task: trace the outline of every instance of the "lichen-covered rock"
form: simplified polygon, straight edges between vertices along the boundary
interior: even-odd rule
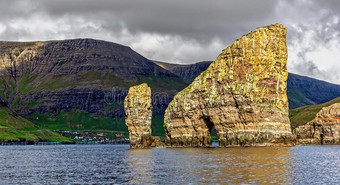
[[[167,139],[166,144],[170,146],[206,146],[210,145],[210,132],[215,126],[221,146],[238,145],[252,146],[280,144],[289,144],[293,137],[291,131],[290,122],[288,116],[288,102],[286,93],[288,72],[286,66],[287,62],[286,29],[283,25],[276,24],[266,27],[258,28],[257,30],[243,36],[222,52],[213,63],[192,82],[188,87],[177,94],[169,105],[165,113],[165,128]]]
[[[165,147],[165,145],[161,140],[159,136],[152,136],[152,140],[151,147],[160,147],[158,148],[162,147]]]
[[[129,134],[130,144],[131,148],[146,148],[150,147],[153,141],[151,134],[151,127],[152,111],[151,88],[145,83],[136,86],[130,87],[128,94],[124,101],[124,106],[126,115],[125,122],[128,128]]]
[[[324,107],[316,116],[313,120],[304,125],[298,127],[292,132],[295,134],[298,141],[303,144],[340,144],[340,103],[336,103],[328,107]]]

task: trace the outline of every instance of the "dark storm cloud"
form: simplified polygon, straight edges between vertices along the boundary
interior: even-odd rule
[[[256,20],[265,18],[271,13],[276,3],[275,0],[271,1],[255,0],[248,1],[220,0],[211,1],[201,0],[173,0],[169,1],[151,0],[101,0],[97,1],[89,0],[79,0],[71,1],[67,0],[55,1],[50,1],[42,0],[37,4],[45,11],[49,13],[49,15],[60,16],[67,14],[94,16],[96,14],[105,12],[107,16],[102,16],[99,18],[106,20],[104,26],[108,29],[114,29],[117,25],[115,21],[111,21],[111,17],[117,20],[133,33],[140,32],[180,35],[184,37],[196,38],[199,41],[205,40],[210,40],[214,37],[221,37],[225,39],[230,39],[230,35],[237,33],[239,29],[249,30],[249,27],[258,26],[262,25],[256,25]]]
[[[289,71],[333,82],[340,83],[340,75],[334,75],[340,68],[339,62],[337,59],[340,54],[340,20],[340,0],[327,0],[323,1],[313,0],[217,0],[210,1],[204,0],[75,0],[14,0],[10,1],[0,0],[0,40],[15,40],[20,41],[64,39],[69,38],[91,38],[107,40],[130,46],[135,50],[148,58],[175,63],[192,63],[205,60],[214,60],[218,53],[242,35],[259,27],[279,22],[286,25],[288,29],[287,42],[289,52],[288,67]]]

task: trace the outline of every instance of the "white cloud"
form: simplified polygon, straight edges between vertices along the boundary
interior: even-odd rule
[[[339,30],[340,26],[339,21],[339,15],[335,14],[329,9],[320,6],[314,1],[281,1],[276,8],[275,14],[272,19],[275,19],[284,24],[288,27],[287,43],[289,56],[288,59],[288,70],[291,72],[331,82],[340,84],[340,78],[339,74],[340,68],[340,43]]]

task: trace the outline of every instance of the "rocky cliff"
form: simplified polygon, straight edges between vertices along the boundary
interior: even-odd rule
[[[41,126],[56,129],[102,129],[127,130],[124,121],[124,113],[123,102],[129,87],[138,84],[146,82],[152,87],[155,100],[153,101],[154,115],[158,119],[163,116],[166,107],[176,92],[184,88],[186,84],[174,74],[160,67],[134,51],[130,48],[122,45],[93,39],[76,39],[72,40],[39,42],[0,42],[0,76],[1,80],[0,87],[0,101],[7,106]],[[162,129],[161,122],[159,128]]]
[[[20,115],[29,119],[43,128],[82,130],[100,129],[110,130],[127,131],[124,121],[125,116],[123,103],[129,87],[137,84],[146,83],[152,88],[153,118],[152,125],[153,131],[160,135],[164,134],[163,124],[164,112],[169,103],[177,92],[185,88],[197,76],[209,66],[211,62],[205,62],[189,65],[178,65],[163,63],[157,65],[126,46],[104,41],[89,39],[75,39],[71,40],[39,42],[0,42],[0,103],[13,109]],[[321,103],[340,95],[340,86],[308,78],[290,74],[288,81],[288,93],[290,105],[297,106],[316,103]]]
[[[293,132],[296,136],[299,142],[303,144],[340,144],[340,103],[336,103],[328,107],[324,107],[321,111],[317,113],[316,117],[311,121],[304,125],[297,127]]]
[[[304,125],[309,122],[313,120],[318,112],[321,111],[322,108],[330,106],[336,103],[340,103],[340,95],[339,97],[327,102],[321,104],[304,106],[294,109],[290,109],[290,113],[289,115],[292,129],[294,129],[298,127],[299,126]]]
[[[220,142],[220,146],[239,145],[262,145],[283,144],[292,139],[292,135],[288,115],[287,83],[288,74],[286,66],[287,62],[286,31],[286,27],[276,24],[267,27],[259,28],[255,31],[243,36],[223,51],[211,65],[202,73],[185,89],[178,93],[170,103],[166,110],[164,119],[165,125],[164,125],[167,138],[166,144],[170,146],[208,146],[210,143],[210,132],[215,127]]]
[[[152,142],[151,131],[152,107],[151,92],[151,88],[145,83],[135,86],[129,88],[129,91],[124,101],[124,107],[126,116],[125,119],[125,123],[128,127],[130,143],[131,148],[146,148],[150,147]]]

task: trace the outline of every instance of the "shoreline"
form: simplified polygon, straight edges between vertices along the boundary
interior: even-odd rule
[[[130,144],[125,142],[117,143],[106,143],[88,142],[76,142],[72,143],[60,142],[2,142],[0,143],[0,147],[3,146],[18,146],[35,145],[128,145]]]

